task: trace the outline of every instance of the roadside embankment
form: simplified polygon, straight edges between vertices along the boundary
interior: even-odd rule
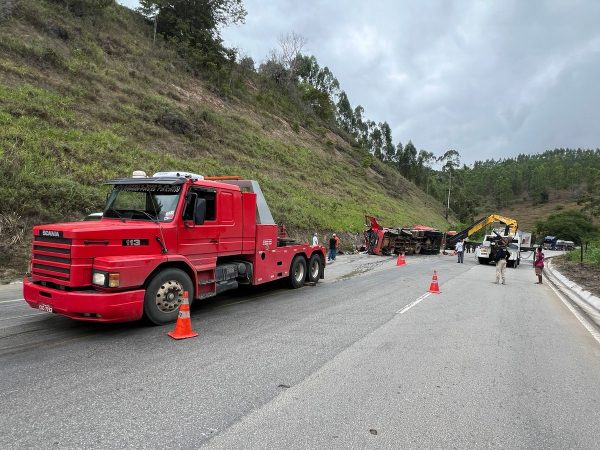
[[[578,284],[570,280],[559,271],[551,259],[550,259],[546,267],[545,274],[556,287],[573,302],[583,310],[593,321],[596,325],[600,326],[600,298],[587,290]]]

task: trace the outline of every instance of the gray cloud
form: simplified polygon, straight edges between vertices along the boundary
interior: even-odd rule
[[[500,1],[478,0],[380,0],[375,2],[323,0],[301,2],[288,0],[266,2],[244,0],[248,15],[245,25],[228,27],[222,33],[226,45],[238,48],[259,63],[276,46],[278,37],[292,31],[309,39],[304,53],[315,55],[320,65],[329,67],[339,80],[353,106],[362,105],[368,118],[379,122],[385,120],[392,126],[394,141],[406,143],[410,138],[416,146],[439,154],[451,148],[459,150],[464,162],[538,152],[555,147],[600,147],[600,132],[595,113],[600,100],[600,90],[597,86],[600,75],[600,2],[593,0],[506,0]],[[132,0],[122,0],[121,3],[137,3]]]

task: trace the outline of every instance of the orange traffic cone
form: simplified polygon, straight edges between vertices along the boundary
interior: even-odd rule
[[[433,293],[438,293],[442,292],[439,289],[437,275],[437,273],[434,269],[434,274],[432,278],[432,283],[431,281],[430,287],[428,292]]]
[[[402,254],[398,254],[396,265],[399,266],[405,265],[407,264],[404,256],[404,253],[400,253]]]
[[[197,335],[199,334],[193,331],[191,325],[190,310],[188,298],[188,291],[184,291],[183,297],[184,297],[182,304],[180,306],[178,317],[176,323],[175,329],[167,334],[171,337],[178,340],[183,339],[199,336]]]

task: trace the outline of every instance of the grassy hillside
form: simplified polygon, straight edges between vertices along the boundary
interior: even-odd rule
[[[0,228],[5,230],[1,243],[0,268],[24,269],[29,251],[29,229],[32,224],[81,218],[84,214],[100,209],[106,193],[100,182],[115,176],[125,176],[138,168],[150,172],[161,170],[187,170],[207,175],[235,174],[259,180],[276,220],[287,225],[300,238],[311,230],[361,232],[365,212],[376,215],[389,225],[408,225],[418,222],[446,229],[442,206],[388,167],[370,158],[368,154],[293,106],[284,96],[255,82],[252,77],[237,80],[237,94],[224,95],[187,66],[166,43],[152,43],[151,26],[138,15],[115,4],[96,17],[76,17],[55,3],[35,0],[19,0],[12,14],[0,24]]]

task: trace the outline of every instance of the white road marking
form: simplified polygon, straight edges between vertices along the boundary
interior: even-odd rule
[[[556,294],[560,298],[563,303],[573,314],[580,322],[590,333],[599,344],[600,342],[600,334],[589,322],[583,315],[572,306],[569,300],[567,300],[561,292],[554,287],[552,283],[546,283]]]
[[[9,300],[0,301],[0,304],[9,303],[17,302],[21,302],[25,300],[23,298],[19,298],[21,299]]]
[[[428,292],[427,292],[411,303],[407,305],[403,308],[402,309],[397,311],[396,314],[402,314],[418,304],[420,302],[432,294]]]

